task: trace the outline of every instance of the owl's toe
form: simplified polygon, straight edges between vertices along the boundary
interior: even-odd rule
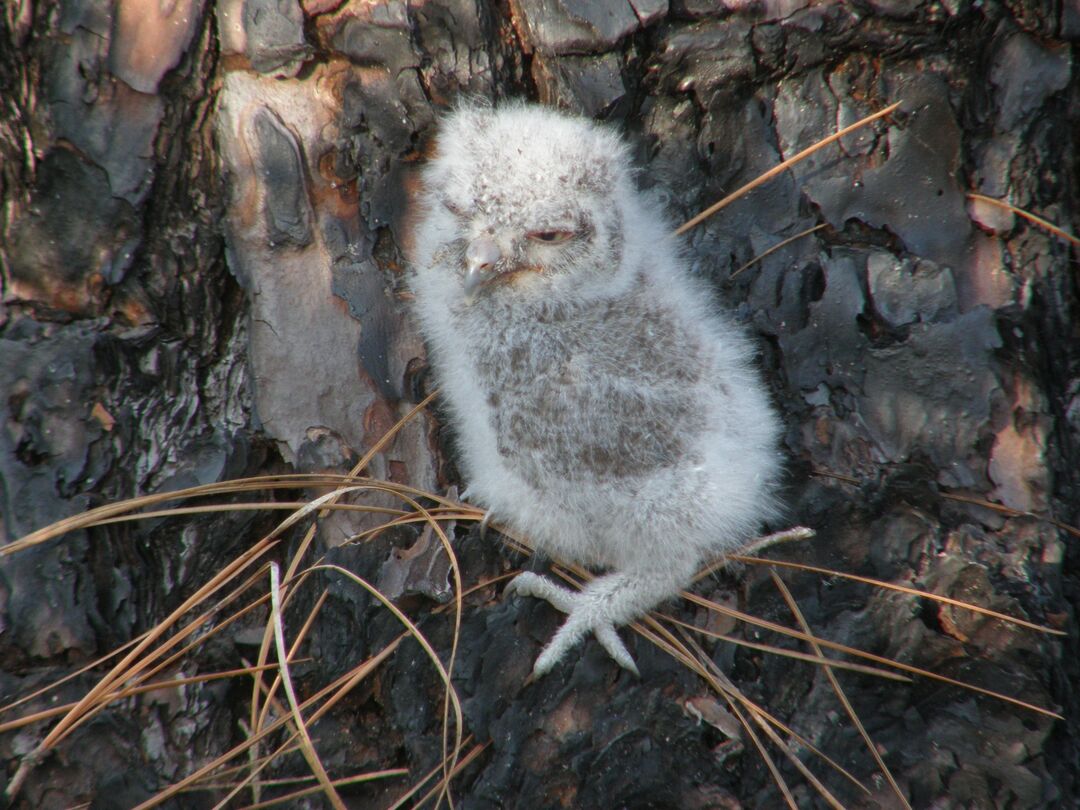
[[[542,576],[529,572],[523,572],[513,579],[507,586],[505,590],[506,595],[517,594],[521,596],[530,596],[542,599],[548,602],[559,611],[565,613],[571,613],[579,595],[566,588],[557,584]]]
[[[491,521],[493,517],[493,510],[488,509],[485,513],[479,524],[479,535],[481,540],[485,539]]]
[[[594,634],[599,642],[617,664],[640,678],[640,673],[631,655],[616,631],[612,622],[592,627]]]

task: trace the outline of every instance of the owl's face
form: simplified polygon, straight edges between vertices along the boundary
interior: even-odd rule
[[[539,108],[518,106],[498,111],[474,107],[458,110],[447,119],[439,135],[437,152],[424,174],[424,215],[418,234],[415,262],[420,267],[452,277],[464,306],[483,300],[509,302],[580,300],[598,296],[616,284],[622,268],[625,212],[620,202],[634,195],[626,169],[625,147],[620,140],[600,127]]]

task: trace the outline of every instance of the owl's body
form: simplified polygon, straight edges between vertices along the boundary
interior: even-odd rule
[[[684,587],[703,560],[742,545],[773,510],[778,470],[778,422],[751,362],[752,350],[740,333],[712,312],[709,292],[687,275],[665,217],[635,190],[623,141],[596,125],[536,107],[517,105],[499,110],[471,107],[456,111],[443,125],[436,154],[426,170],[413,259],[415,309],[456,434],[469,497],[549,554],[608,572],[574,595],[531,573],[514,582],[519,592],[543,597],[571,616],[537,662],[537,673],[545,672],[590,630],[623,666],[634,666],[614,631]]]

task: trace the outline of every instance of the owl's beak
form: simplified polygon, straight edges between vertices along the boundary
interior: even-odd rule
[[[471,303],[479,289],[495,275],[495,268],[497,263],[502,257],[501,251],[495,241],[489,236],[480,236],[469,243],[465,252],[466,269],[464,277],[463,288],[466,303]]]

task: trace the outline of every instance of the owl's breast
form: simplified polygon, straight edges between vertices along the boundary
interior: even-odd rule
[[[529,329],[508,329],[483,343],[472,342],[477,383],[482,391],[490,433],[501,463],[535,489],[548,490],[554,483],[614,483],[636,478],[645,479],[694,455],[696,438],[704,426],[704,419],[693,406],[693,374],[683,358],[664,357],[663,340],[647,340],[636,330],[614,330],[601,316],[567,323],[535,324]]]

